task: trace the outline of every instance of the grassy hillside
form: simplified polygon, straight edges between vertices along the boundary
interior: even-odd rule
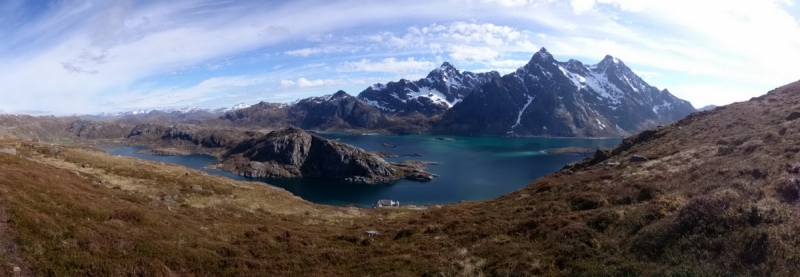
[[[60,147],[9,140],[0,142],[0,147],[17,147],[18,156],[0,153],[0,204],[11,218],[8,225],[32,274],[43,276],[707,276],[712,275],[791,276],[800,270],[799,208],[800,186],[800,83],[794,83],[752,100],[694,114],[675,123],[627,138],[621,145],[531,183],[528,187],[496,199],[417,211],[384,209],[366,210],[314,205],[275,188],[212,176],[178,166],[110,156],[99,151],[76,147]],[[644,156],[648,161],[630,162],[632,155]],[[381,232],[377,237],[366,236],[367,229]],[[13,263],[4,253],[0,262]]]

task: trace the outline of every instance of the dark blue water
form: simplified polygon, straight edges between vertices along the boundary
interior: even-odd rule
[[[282,179],[256,179],[263,182],[283,188],[302,198],[315,203],[337,205],[356,204],[362,206],[369,206],[379,199],[393,199],[405,204],[429,204],[490,199],[521,188],[538,178],[556,171],[568,163],[582,160],[584,156],[572,155],[547,155],[543,150],[566,147],[603,148],[616,146],[622,139],[516,138],[446,136],[457,141],[435,140],[436,136],[428,135],[384,136],[365,136],[322,134],[325,138],[334,139],[371,151],[382,151],[398,154],[421,154],[422,157],[387,158],[388,161],[400,161],[410,159],[440,162],[440,164],[428,166],[431,172],[440,175],[432,181],[423,183],[405,180],[400,180],[390,184],[368,185],[321,179],[290,178]],[[110,147],[103,149],[111,154],[128,156],[170,163],[174,163],[241,180],[245,178],[216,170],[201,169],[206,165],[216,163],[212,157],[203,155],[177,156],[157,156],[134,153],[141,148],[129,147]],[[383,147],[382,143],[393,144],[395,148]]]

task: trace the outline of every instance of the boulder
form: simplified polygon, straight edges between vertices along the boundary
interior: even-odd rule
[[[785,119],[785,120],[790,121],[795,120],[799,118],[800,118],[800,112],[794,111],[796,112],[791,112]]]
[[[630,159],[631,162],[643,162],[648,161],[648,159],[642,156],[637,155],[633,155]]]
[[[193,191],[201,191],[204,189],[201,186],[197,185],[192,185],[191,188]]]
[[[14,155],[16,155],[16,149],[14,148],[0,148],[0,153],[4,153]]]

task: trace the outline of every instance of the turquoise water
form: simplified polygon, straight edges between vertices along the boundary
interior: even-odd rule
[[[370,136],[320,134],[329,139],[335,139],[371,151],[383,151],[395,154],[421,154],[421,157],[386,158],[390,161],[400,161],[409,159],[439,162],[441,164],[428,166],[431,172],[440,175],[432,181],[423,183],[405,180],[400,180],[389,184],[367,185],[320,179],[291,178],[283,179],[255,179],[285,189],[302,198],[315,203],[335,205],[355,204],[361,206],[370,206],[379,199],[393,199],[405,204],[433,204],[490,199],[520,189],[536,179],[561,169],[565,164],[582,160],[584,156],[572,155],[547,155],[544,150],[565,147],[604,148],[616,146],[622,139],[511,138],[446,136],[457,140],[453,141],[436,140],[434,135]],[[110,147],[103,149],[111,154],[129,156],[145,159],[174,163],[241,180],[245,178],[216,170],[206,170],[201,167],[215,162],[212,157],[201,155],[179,156],[156,156],[134,153],[140,148],[130,147]],[[384,147],[382,143],[393,144],[395,148]]]

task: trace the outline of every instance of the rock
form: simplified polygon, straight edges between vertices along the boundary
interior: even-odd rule
[[[370,230],[365,232],[369,237],[373,237],[379,235],[379,232],[374,230]]]
[[[406,179],[416,181],[425,182],[430,181],[435,177],[434,174],[416,172],[406,176]]]
[[[192,190],[197,191],[201,191],[204,189],[201,186],[197,185],[192,185],[191,188]]]
[[[637,155],[633,155],[630,159],[631,162],[643,162],[648,161],[648,159],[644,157]]]
[[[438,140],[447,141],[456,141],[456,139],[444,137],[437,137],[434,139]]]
[[[91,166],[88,164],[84,163],[83,165],[82,163],[82,168],[88,168]]]
[[[0,153],[4,153],[14,155],[16,155],[16,149],[14,148],[0,148]]]
[[[387,148],[395,148],[398,146],[388,143],[382,143],[381,145]]]
[[[794,111],[796,112],[791,112],[785,119],[785,120],[790,121],[795,120],[799,118],[800,118],[800,112]]]
[[[598,149],[594,149],[578,147],[565,147],[563,148],[559,148],[551,149],[544,151],[548,154],[553,155],[578,155],[589,156],[593,154],[597,155],[597,151],[600,151],[600,153],[605,153]]]
[[[162,197],[162,201],[163,201],[167,203],[176,203],[176,202],[171,195],[167,195]]]
[[[21,269],[20,267],[14,266],[16,267],[12,267],[14,268],[12,269],[15,275],[18,274],[20,274],[22,270]]]
[[[152,201],[147,204],[151,207],[157,207],[159,206],[158,202],[154,201]]]
[[[52,155],[58,155],[60,152],[61,151],[57,148],[53,148],[49,150],[49,153]]]

